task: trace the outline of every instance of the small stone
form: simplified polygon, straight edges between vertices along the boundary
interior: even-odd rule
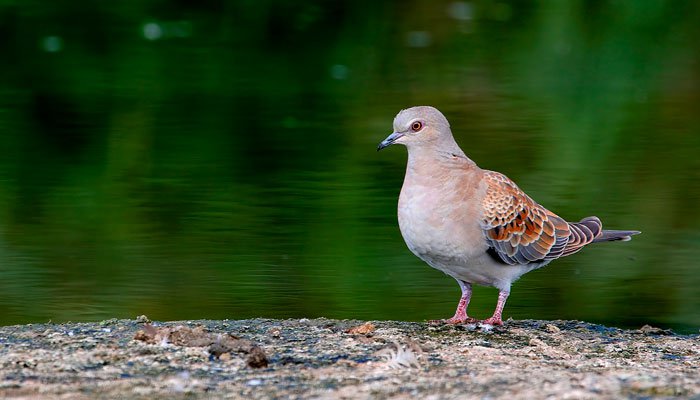
[[[643,326],[638,330],[638,331],[643,334],[648,335],[671,335],[673,332],[670,330],[651,326],[647,324]]]
[[[552,324],[546,324],[545,326],[545,330],[550,333],[559,333],[560,331],[560,329],[556,326]]]
[[[268,362],[267,358],[265,354],[261,348],[257,346],[253,346],[250,350],[247,360],[247,365],[253,368],[262,368],[268,366]]]
[[[363,323],[365,324],[352,327],[345,331],[347,332],[345,333],[354,334],[366,335],[374,331],[377,328],[370,322]]]
[[[229,359],[230,357],[230,353],[228,352],[232,349],[231,348],[219,342],[214,342],[216,343],[211,344],[208,350],[209,354],[213,355],[214,357],[219,358],[223,355],[225,354],[229,354]]]
[[[268,332],[270,336],[271,336],[274,338],[279,338],[281,335],[281,329],[278,327],[272,327]]]
[[[149,318],[145,315],[140,315],[136,318],[136,322],[145,324],[151,322]]]

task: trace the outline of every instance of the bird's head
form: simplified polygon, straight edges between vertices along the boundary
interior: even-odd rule
[[[402,144],[410,148],[414,146],[423,146],[430,144],[438,143],[443,139],[452,139],[449,123],[442,113],[434,107],[428,106],[416,106],[400,111],[395,118],[393,122],[393,132],[383,141],[378,146],[378,151],[393,144]]]

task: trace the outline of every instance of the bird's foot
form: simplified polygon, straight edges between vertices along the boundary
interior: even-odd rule
[[[477,319],[466,316],[464,317],[452,317],[448,319],[430,320],[429,319],[428,324],[433,325],[453,325],[466,324],[475,323],[479,321]]]
[[[497,326],[503,325],[503,322],[501,318],[499,317],[491,317],[489,318],[481,321],[477,321],[481,324],[488,325],[495,325],[493,326],[499,325]]]

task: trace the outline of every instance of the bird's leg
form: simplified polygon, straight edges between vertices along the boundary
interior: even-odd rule
[[[509,294],[509,291],[500,290],[496,308],[493,315],[489,318],[480,322],[484,324],[493,325],[503,325],[502,316],[502,312]]]
[[[467,308],[469,304],[472,293],[472,289],[470,283],[459,280],[457,280],[462,292],[462,295],[459,302],[454,316],[448,319],[440,320],[432,320],[428,323],[435,324],[458,324],[468,322],[476,322],[476,319],[472,318],[467,315]]]

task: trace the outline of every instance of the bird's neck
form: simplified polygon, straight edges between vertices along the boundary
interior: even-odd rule
[[[409,179],[414,180],[431,179],[435,177],[454,173],[454,170],[477,170],[478,166],[470,159],[465,154],[459,147],[452,137],[449,137],[440,142],[408,147],[408,158],[406,176]]]

